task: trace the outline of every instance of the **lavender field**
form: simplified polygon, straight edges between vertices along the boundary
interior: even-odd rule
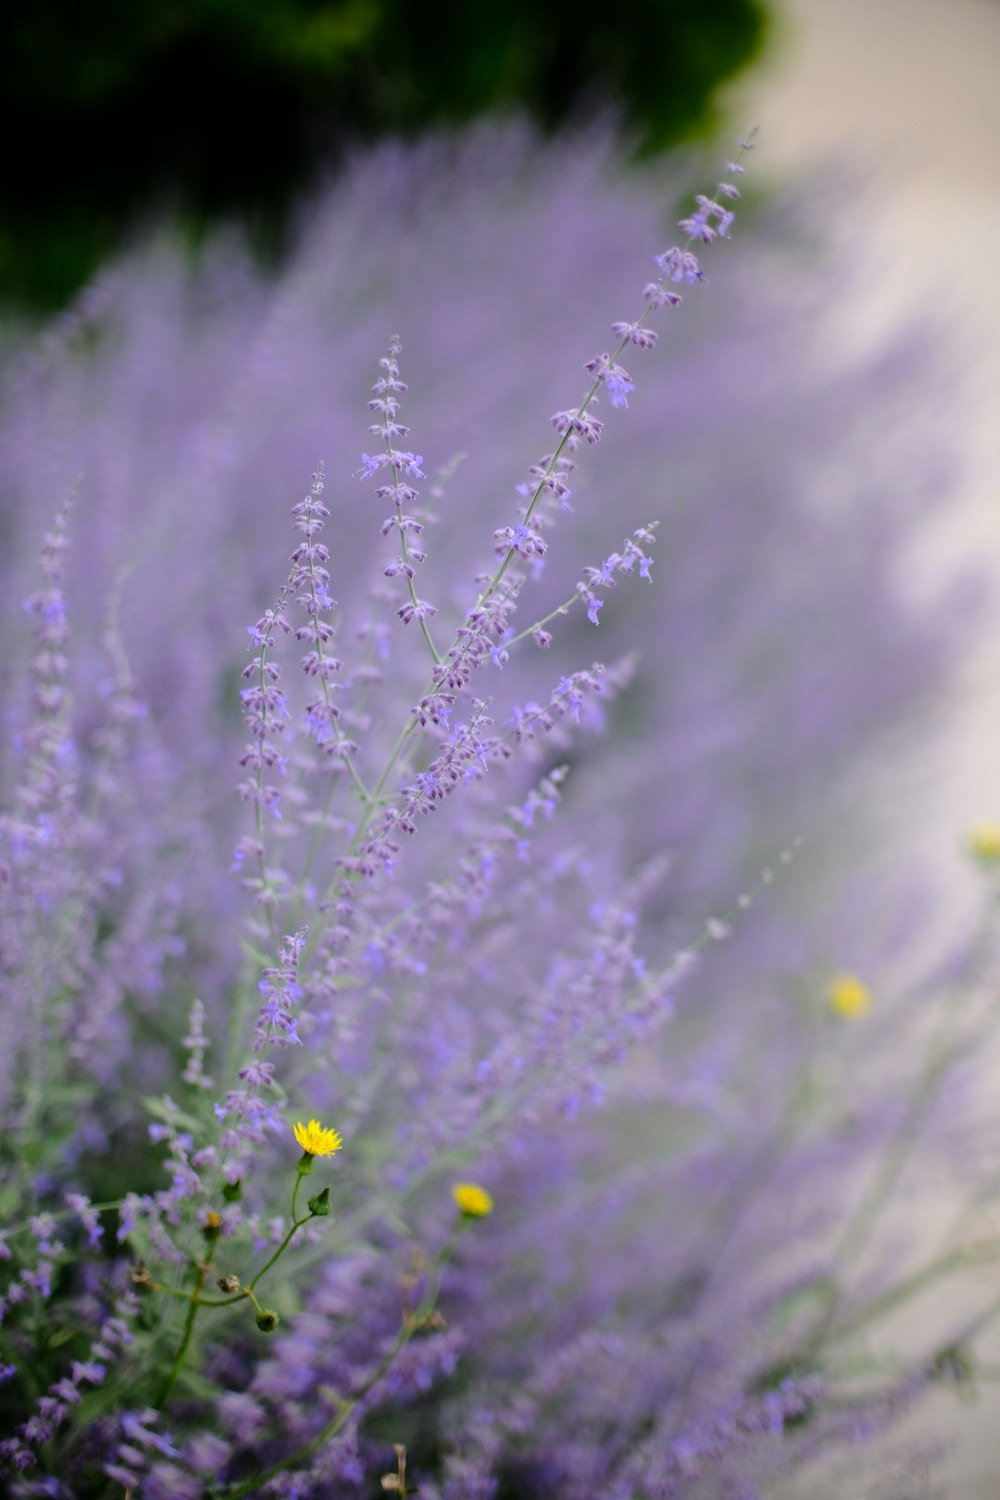
[[[596,133],[558,146],[500,127],[368,153],[303,211],[297,251],[277,275],[255,269],[234,232],[193,245],[156,223],[58,319],[7,330],[0,368],[0,564],[6,649],[0,659],[0,1104],[3,1114],[0,1461],[11,1496],[227,1499],[248,1495],[740,1500],[936,1494],[939,1433],[919,1413],[988,1388],[1000,1242],[988,1217],[998,1168],[991,1098],[1000,824],[957,828],[940,866],[963,864],[963,903],[943,921],[939,870],[914,864],[910,834],[953,676],[982,626],[986,584],[970,564],[918,607],[904,573],[915,536],[962,480],[953,416],[964,397],[946,332],[927,320],[850,359],[831,356],[830,330],[865,266],[828,248],[835,216],[865,211],[844,183],[767,193],[755,175],[767,142],[741,142],[721,168],[695,156],[629,168]]]

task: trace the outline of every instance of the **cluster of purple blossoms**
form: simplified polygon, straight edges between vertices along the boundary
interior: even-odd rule
[[[831,771],[941,674],[948,633],[926,628],[888,591],[884,561],[903,518],[892,507],[907,468],[909,509],[940,460],[913,448],[905,422],[928,367],[912,346],[808,384],[799,328],[809,295],[780,252],[749,246],[704,322],[671,324],[679,360],[639,383],[619,361],[657,343],[651,322],[701,287],[700,247],[730,235],[743,161],[680,224],[685,240],[657,257],[644,312],[611,325],[618,346],[595,357],[577,350],[589,383],[575,406],[555,412],[553,449],[528,466],[511,508],[514,446],[571,349],[556,332],[556,298],[529,281],[519,317],[483,298],[482,285],[529,239],[546,246],[590,303],[615,291],[623,244],[654,230],[656,206],[638,178],[609,203],[591,157],[506,166],[523,197],[519,220],[499,227],[482,195],[484,144],[454,184],[462,236],[399,190],[417,163],[382,152],[320,211],[313,232],[273,287],[230,248],[183,273],[164,249],[125,261],[61,323],[10,361],[0,451],[13,545],[0,565],[5,591],[30,594],[27,670],[3,661],[3,1109],[10,1148],[12,1227],[1,1245],[0,1403],[12,1414],[0,1451],[12,1495],[86,1500],[110,1482],[143,1499],[338,1498],[414,1483],[422,1494],[749,1500],[837,1445],[858,1441],[967,1358],[963,1342],[916,1357],[861,1398],[844,1381],[836,1358],[895,1290],[892,1268],[837,1281],[871,1247],[862,1156],[902,1171],[922,1118],[884,1053],[832,1030],[828,1006],[811,1004],[849,935],[873,965],[878,946],[828,902],[803,936],[800,892],[820,904],[826,873],[798,853],[789,874],[779,852],[806,831],[852,837]],[[364,361],[371,357],[368,275],[390,287],[379,325],[399,327],[422,374],[409,394],[392,337],[368,401],[380,447],[329,504],[320,449],[345,451]],[[804,482],[881,413],[877,457],[845,468],[840,511]],[[38,542],[28,517],[83,470],[68,563],[68,512]],[[457,396],[434,372],[460,370],[473,399],[459,421],[472,457],[459,466],[445,436]],[[275,499],[315,468],[308,493],[290,508]],[[833,1057],[850,1059],[853,1094],[838,1094]],[[658,543],[657,586],[612,596],[619,582],[649,580]],[[817,537],[823,566],[803,573],[802,542]],[[533,392],[525,393],[524,327],[531,327]],[[854,531],[863,515],[876,530],[858,559]],[[250,659],[239,659],[240,622],[249,619]],[[21,587],[41,553],[42,589]]]

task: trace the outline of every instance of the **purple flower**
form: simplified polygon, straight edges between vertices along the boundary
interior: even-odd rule
[[[679,281],[694,284],[705,280],[704,274],[700,269],[696,257],[690,252],[676,247],[672,248],[656,257],[656,263],[667,278],[672,281]]]
[[[16,1441],[2,1461],[36,1464],[38,1485],[100,1473],[149,1494],[196,1494],[298,1455],[275,1492],[338,1495],[387,1472],[385,1435],[422,1428],[413,1481],[430,1495],[769,1494],[800,1461],[844,1438],[848,1417],[815,1386],[796,1331],[820,1300],[859,1158],[891,1135],[890,1087],[876,1046],[849,1066],[855,1137],[782,1111],[838,1074],[813,1062],[833,1044],[812,1025],[810,976],[852,952],[822,869],[806,864],[741,920],[761,854],[822,816],[866,836],[870,809],[840,773],[939,673],[948,631],[922,628],[888,591],[893,541],[910,507],[940,488],[934,433],[906,428],[927,374],[912,347],[818,381],[801,326],[841,280],[745,239],[697,327],[672,327],[677,357],[647,360],[648,391],[602,444],[595,399],[625,408],[634,382],[617,360],[655,346],[654,324],[703,273],[689,247],[671,248],[572,403],[554,416],[555,451],[523,463],[510,436],[538,418],[547,361],[573,374],[575,336],[522,247],[550,243],[583,308],[612,295],[624,237],[641,245],[660,214],[642,180],[621,177],[611,213],[598,162],[580,152],[504,168],[519,185],[502,225],[481,193],[502,168],[481,143],[442,195],[414,157],[380,154],[342,188],[275,287],[226,250],[193,272],[164,255],[109,270],[91,340],[61,325],[12,364],[0,421],[0,477],[11,504],[3,597],[34,601],[11,631],[0,855],[0,940],[5,960],[0,1105],[21,1130],[38,1094],[46,1111],[32,1193],[11,1234],[5,1334],[45,1369],[38,1403],[12,1378]],[[376,512],[328,481],[312,455],[356,451],[353,391],[376,346],[363,295],[371,275],[386,292],[378,323],[407,314],[422,446],[471,458],[426,479],[405,423],[397,341],[381,360],[368,407]],[[283,1322],[262,1344],[247,1297],[213,1307],[219,1275],[245,1286],[289,1234],[296,1162],[288,1154],[287,1108],[345,1123],[329,1218],[301,1225],[256,1292],[274,1287]],[[91,475],[71,558],[64,519],[49,528],[38,567],[27,517],[79,469]],[[445,1163],[496,1184],[496,1213],[453,1240]],[[724,181],[684,221],[698,241],[727,236],[738,189]],[[612,587],[651,575],[655,514],[666,528],[656,589],[620,592],[602,620],[603,665],[580,653]],[[90,1202],[121,1175],[117,1258]],[[127,1410],[179,1357],[178,1381],[156,1412]],[[482,300],[483,269],[524,266],[503,298]],[[68,1419],[100,1382],[103,1414],[79,1434]],[[330,341],[316,307],[360,308]],[[183,1345],[191,1291],[204,1275],[205,1300]],[[34,1346],[36,1291],[53,1293]],[[824,893],[815,922],[800,922],[811,888]],[[38,1449],[56,1435],[64,1479]],[[24,1057],[48,1082],[24,1093]],[[150,1383],[150,1338],[166,1362]],[[849,886],[869,892],[852,851]],[[875,410],[881,445],[862,446]]]
[[[603,382],[612,406],[619,407],[627,407],[628,403],[627,396],[634,388],[634,384],[624,371],[613,369],[608,372]]]
[[[370,455],[362,453],[362,467],[357,471],[356,476],[362,479],[367,479],[377,472],[387,461],[387,455]]]

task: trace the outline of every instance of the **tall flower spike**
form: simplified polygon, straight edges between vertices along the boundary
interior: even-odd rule
[[[74,496],[70,496],[63,504],[43,539],[40,557],[44,585],[24,601],[24,609],[31,619],[37,650],[32,662],[35,721],[25,738],[31,754],[26,775],[17,787],[25,822],[24,834],[28,843],[50,844],[72,803],[76,782],[76,748],[71,737],[68,646],[70,636],[63,585],[63,559],[69,547],[68,524]]]
[[[396,447],[396,442],[408,436],[410,429],[399,421],[399,395],[408,389],[399,377],[400,340],[395,336],[390,343],[388,354],[379,361],[383,373],[373,386],[369,409],[378,414],[379,419],[369,427],[369,432],[383,440],[384,452],[374,456],[363,453],[360,477],[369,478],[380,470],[387,470],[387,481],[376,488],[376,497],[392,502],[393,510],[382,525],[382,535],[396,533],[399,550],[396,557],[384,570],[386,578],[403,576],[410,599],[396,611],[404,625],[417,620],[435,663],[440,660],[432,640],[427,622],[438,612],[434,605],[418,597],[414,582],[416,565],[426,560],[426,553],[415,543],[424,530],[424,522],[408,510],[420,494],[407,480],[423,477],[422,456]]]
[[[286,695],[280,686],[281,668],[272,660],[276,629],[288,634],[292,628],[284,613],[289,591],[287,582],[282,588],[275,606],[267,610],[247,631],[258,651],[241,673],[250,686],[241,690],[244,718],[251,737],[240,758],[240,765],[248,773],[237,787],[238,795],[254,809],[254,836],[241,838],[234,852],[234,869],[240,869],[249,854],[256,862],[256,874],[243,877],[243,884],[267,910],[271,922],[273,908],[282,897],[287,881],[284,872],[270,869],[265,862],[264,815],[268,811],[274,818],[281,819],[279,787],[267,778],[274,770],[283,774],[288,760],[279,743],[286,737],[288,713]]]
[[[497,578],[501,576],[519,549],[519,544],[544,497],[555,495],[562,501],[569,493],[562,481],[565,452],[577,448],[582,440],[592,445],[601,440],[603,423],[589,411],[603,387],[612,407],[625,407],[634,388],[633,378],[618,361],[628,346],[648,350],[656,344],[656,332],[645,325],[653,311],[679,305],[682,299],[667,283],[695,284],[706,280],[689,246],[693,239],[702,242],[728,236],[735,212],[716,202],[719,197],[732,201],[740,196],[732,178],[745,172],[740,157],[753,146],[753,132],[740,142],[740,155],[726,166],[726,174],[716,189],[716,197],[697,196],[695,214],[679,223],[689,237],[686,246],[672,247],[655,258],[664,279],[647,284],[644,292],[647,308],[638,320],[618,320],[611,326],[620,343],[612,355],[603,353],[586,362],[585,368],[593,377],[592,384],[575,410],[557,411],[550,420],[561,440],[554,454],[532,469],[533,487],[519,527],[510,529],[510,536]],[[589,596],[588,613],[595,622],[600,603]],[[520,486],[521,493],[528,493],[528,487]]]
[[[276,1098],[275,1063],[259,1054],[274,1048],[283,1048],[299,1044],[298,1025],[300,1004],[303,992],[299,979],[299,966],[306,939],[305,928],[281,939],[278,964],[264,969],[258,988],[261,1000],[255,1026],[252,1058],[238,1070],[240,1087],[227,1091],[224,1101],[213,1106],[219,1120],[233,1119],[223,1135],[221,1145],[236,1167],[247,1148],[264,1140],[268,1130],[277,1128],[280,1106]]]
[[[398,529],[403,540],[402,554],[387,572],[405,574],[411,601],[397,612],[405,623],[418,619],[435,660],[433,691],[425,696],[414,711],[418,724],[441,724],[454,705],[454,693],[468,684],[474,671],[489,661],[504,662],[503,645],[524,575],[511,568],[516,558],[526,558],[537,566],[543,558],[546,545],[537,528],[552,521],[542,504],[545,499],[564,505],[570,492],[563,479],[572,466],[564,456],[585,441],[591,445],[600,441],[604,424],[588,410],[603,386],[613,406],[625,406],[635,383],[618,361],[629,344],[637,348],[652,348],[656,335],[644,325],[654,309],[679,304],[680,296],[660,282],[645,287],[647,308],[639,319],[612,325],[620,341],[613,355],[598,355],[584,366],[595,377],[577,409],[555,412],[550,421],[561,439],[554,452],[530,469],[534,485],[517,487],[527,498],[516,526],[500,528],[493,534],[500,562],[444,659],[437,654],[426,626],[434,608],[416,597],[405,541],[406,536],[397,484],[382,487],[378,493],[395,499],[398,512],[384,523],[383,532]],[[398,377],[398,339],[380,365],[386,373],[375,385],[370,407],[382,413],[382,423],[370,428],[387,442],[385,455],[364,455],[360,475],[366,479],[388,464],[396,468],[419,465],[420,459],[411,453],[395,453],[391,440],[408,431],[395,421],[399,410],[395,393],[406,389]],[[666,279],[691,282],[705,280],[691,251],[675,247],[656,259]],[[595,625],[602,602],[585,583],[578,590]],[[725,196],[724,188],[733,186],[726,178],[716,191]],[[639,570],[648,577],[648,560],[642,560]],[[546,644],[548,637],[544,631],[535,638]],[[404,486],[407,501],[416,493]],[[741,149],[750,149],[750,140],[741,143]],[[726,169],[732,175],[738,160]]]
[[[324,472],[321,464],[314,475],[309,494],[293,508],[295,527],[302,539],[291,556],[292,568],[287,588],[306,615],[306,622],[295,629],[296,640],[307,646],[299,665],[313,687],[304,709],[305,726],[325,763],[325,770],[337,772],[345,766],[363,796],[364,789],[354,763],[355,743],[342,731],[340,711],[333,698],[344,687],[337,679],[344,663],[329,649],[336,632],[331,618],[337,603],[330,595],[329,550],[319,538],[331,513],[321,499],[324,489]]]

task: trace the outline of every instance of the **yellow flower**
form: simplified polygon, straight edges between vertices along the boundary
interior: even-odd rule
[[[827,989],[826,998],[832,1010],[841,1017],[849,1020],[858,1019],[867,1014],[871,1005],[871,997],[867,986],[854,975],[846,973],[835,975]]]
[[[321,1126],[317,1120],[313,1119],[306,1126],[299,1122],[294,1125],[294,1136],[304,1153],[310,1156],[330,1156],[340,1149],[343,1141],[336,1130]]]
[[[469,1218],[481,1218],[491,1213],[494,1205],[491,1195],[479,1185],[471,1183],[459,1183],[452,1187],[452,1197],[462,1214]]]
[[[969,847],[974,855],[984,860],[994,861],[1000,859],[1000,824],[985,823],[974,826],[969,836]]]
[[[215,1211],[209,1211],[204,1220],[201,1227],[201,1232],[207,1243],[211,1244],[218,1239],[222,1231],[222,1222],[219,1213]]]

